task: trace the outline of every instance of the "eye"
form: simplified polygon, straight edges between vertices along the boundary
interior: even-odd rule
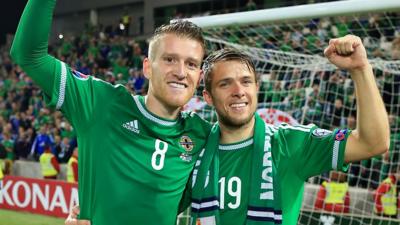
[[[168,63],[173,63],[174,62],[174,58],[169,56],[167,56],[163,58],[164,61]]]
[[[244,79],[243,83],[247,85],[254,83],[253,82],[253,80],[249,78],[250,79]]]
[[[220,82],[218,86],[221,87],[227,87],[228,86],[228,82],[222,81],[224,82]]]
[[[189,68],[192,69],[198,69],[199,67],[199,65],[197,63],[193,62],[189,62],[188,65]]]

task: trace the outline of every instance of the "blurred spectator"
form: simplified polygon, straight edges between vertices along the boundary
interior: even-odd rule
[[[342,37],[350,33],[349,29],[349,25],[347,21],[347,18],[343,16],[339,16],[334,26],[332,26],[332,30],[333,36],[337,38],[338,37]]]
[[[381,21],[378,14],[373,14],[375,15],[370,16],[367,27],[368,35],[369,37],[373,38],[374,43],[375,42],[379,42],[377,41],[381,38],[380,25],[381,27],[380,21]]]
[[[266,93],[267,101],[265,102],[270,103],[278,108],[282,107],[282,103],[285,98],[288,94],[282,87],[282,81],[276,81],[273,83],[273,87],[272,91],[269,91]]]
[[[350,197],[348,188],[348,184],[346,178],[346,174],[338,171],[331,171],[329,181],[323,181],[317,194],[317,197],[314,206],[317,209],[322,209],[326,211],[340,213],[349,213],[350,203]]]
[[[130,35],[130,27],[132,19],[132,18],[129,14],[128,10],[125,10],[124,14],[121,18],[121,24],[123,25],[123,29],[120,30],[123,30],[123,35],[128,36]]]
[[[270,102],[270,93],[271,93],[273,89],[273,85],[276,81],[277,77],[277,73],[275,71],[271,71],[271,73],[263,76],[266,78],[261,81],[259,90],[258,99],[259,103],[265,103],[263,104]]]
[[[31,155],[33,156],[35,160],[38,160],[41,154],[45,151],[45,147],[47,146],[51,146],[53,143],[53,138],[48,134],[47,133],[47,126],[41,126],[39,129],[39,131],[33,142],[30,154]]]
[[[115,81],[115,84],[119,84],[124,86],[128,83],[127,80],[124,79],[124,75],[122,73],[118,73]]]
[[[400,172],[397,167],[393,167],[393,168],[389,176],[385,179],[381,183],[374,193],[374,198],[375,204],[374,211],[377,215],[381,215],[396,218],[397,216],[398,201],[397,192],[397,184],[400,179]]]
[[[61,163],[67,163],[72,154],[72,149],[73,149],[71,145],[70,140],[68,137],[61,138],[59,135],[55,136],[55,140],[54,151],[53,151],[56,156],[57,160]]]
[[[127,81],[127,80],[129,76],[129,69],[127,65],[127,59],[126,59],[121,56],[119,56],[115,61],[113,64],[113,73],[116,74],[117,74],[117,81],[119,78],[119,74],[121,74],[121,79]]]
[[[293,115],[295,119],[300,120],[300,119],[302,115],[302,109],[304,105],[305,101],[305,95],[306,95],[302,80],[298,79],[297,82],[292,84],[289,88],[289,94],[288,99],[287,99],[290,105],[290,109],[293,110],[294,110]]]
[[[146,80],[142,72],[138,70],[130,69],[129,72],[129,78],[128,82],[135,94],[142,95],[143,93],[143,87],[145,83]]]
[[[126,56],[131,58],[127,60],[129,60],[129,65],[130,67],[135,69],[136,70],[141,70],[142,68],[142,64],[144,57],[142,50],[139,44],[140,43],[138,43],[134,41],[130,41],[131,50],[132,52]]]
[[[77,183],[78,181],[78,148],[76,147],[73,152],[73,153],[68,162],[67,167],[67,182],[73,183]]]
[[[4,176],[2,168],[0,166],[0,191],[2,188],[2,181]]]
[[[4,160],[4,172],[7,176],[8,175],[11,173],[11,170],[15,155],[14,151],[15,143],[13,139],[11,139],[11,136],[9,132],[7,131],[5,132],[3,132],[3,139],[1,143],[4,147],[6,152],[6,157]]]
[[[31,150],[31,148],[34,138],[34,133],[33,128],[29,128],[25,129],[25,128],[21,126],[19,129],[18,138],[16,139],[15,150],[15,159],[27,159]]]
[[[399,60],[400,58],[400,37],[396,37],[393,41],[392,43],[392,47],[391,58],[393,60]]]
[[[352,186],[357,186],[365,188],[372,190],[376,189],[379,185],[380,181],[387,176],[389,167],[389,151],[383,154],[366,160],[362,160],[359,162],[350,164],[350,171],[349,184]]]
[[[43,148],[45,148],[44,152],[41,154],[39,160],[41,167],[42,174],[44,179],[57,179],[57,175],[59,174],[60,170],[59,162],[58,162],[56,158],[51,151],[51,147],[48,145],[47,145]]]
[[[5,149],[3,145],[0,142],[0,175],[3,176],[4,174],[5,163],[4,160],[5,159],[7,154]],[[1,180],[0,183],[1,185]]]
[[[256,10],[257,8],[257,7],[256,3],[252,0],[248,0],[248,2],[246,4],[246,10],[249,11]]]
[[[312,123],[312,122],[320,126],[322,126],[318,123],[321,121],[322,111],[322,105],[320,101],[321,96],[320,93],[320,87],[318,82],[315,82],[312,86],[312,91],[308,94],[307,99],[306,111],[305,124]]]
[[[390,151],[390,160],[392,163],[396,163],[400,164],[400,118],[398,115],[390,114],[389,115],[389,122],[391,133],[391,139],[389,153]]]
[[[400,91],[400,76],[390,73],[387,71],[383,71],[383,88],[384,92],[382,94],[383,99],[385,103],[387,111],[390,113],[399,115],[400,111],[399,112],[400,105],[400,99],[399,95]]]
[[[320,54],[321,52],[317,45],[317,41],[319,41],[319,38],[317,34],[318,30],[315,28],[311,28],[310,31],[310,33],[305,36],[305,40],[307,43],[307,48],[308,52],[306,53],[313,54]]]
[[[332,126],[332,128],[339,128],[343,126],[344,124],[343,118],[344,120],[343,113],[344,110],[343,105],[343,101],[341,98],[337,98],[334,103],[334,106],[332,116],[332,122],[330,123]]]

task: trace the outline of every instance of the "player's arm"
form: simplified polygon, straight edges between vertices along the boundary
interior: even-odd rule
[[[53,11],[56,1],[54,0],[29,0],[21,17],[10,52],[13,61],[19,65],[42,89],[47,95],[51,95],[54,81],[55,79],[54,74],[56,67],[56,59],[48,55],[48,37],[51,25]]]
[[[366,51],[359,37],[352,35],[348,35],[344,37],[330,40],[329,45],[324,52],[329,61],[341,69],[345,69],[349,71],[353,80],[355,85],[357,108],[357,125],[356,129],[352,131],[348,139],[345,151],[345,162],[349,162],[356,161],[368,158],[384,153],[389,149],[390,137],[390,133],[387,113],[382,99],[376,84],[372,68],[367,58]]]

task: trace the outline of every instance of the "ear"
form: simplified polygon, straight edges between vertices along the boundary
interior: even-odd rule
[[[145,77],[149,80],[150,80],[152,74],[150,73],[152,72],[151,69],[151,63],[150,59],[146,57],[147,58],[144,58],[142,65],[143,63],[143,73]]]
[[[258,93],[260,89],[260,85],[261,81],[256,81],[256,85],[257,91]]]
[[[209,106],[214,106],[213,103],[212,97],[208,91],[204,90],[203,89],[202,95],[203,93],[203,97],[206,102]]]

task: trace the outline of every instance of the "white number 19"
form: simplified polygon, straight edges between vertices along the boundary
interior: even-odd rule
[[[229,195],[236,198],[235,203],[229,202],[227,205],[229,208],[234,209],[238,208],[240,206],[241,198],[241,181],[239,177],[233,177],[228,180],[227,185],[227,190]],[[225,182],[226,178],[225,177],[221,177],[219,181],[220,185],[220,209],[224,209],[225,205]],[[234,187],[236,187],[235,189],[234,191]]]

